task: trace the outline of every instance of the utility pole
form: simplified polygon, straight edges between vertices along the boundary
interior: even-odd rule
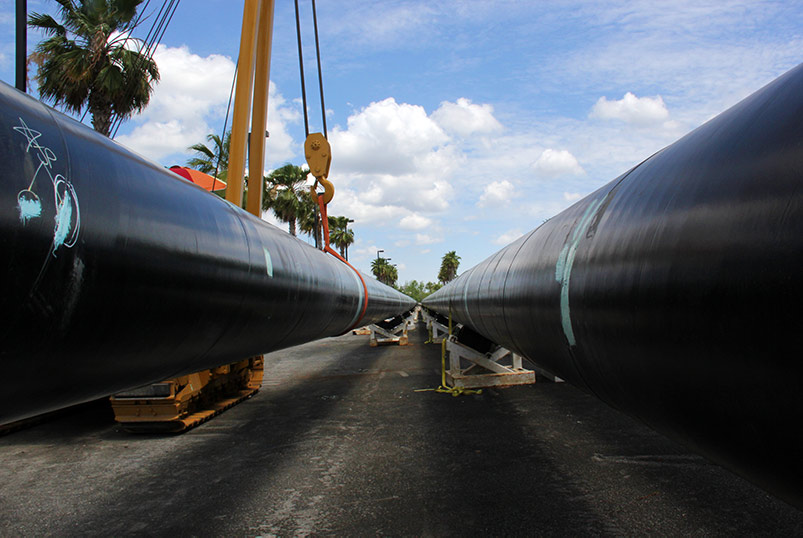
[[[27,82],[27,0],[16,0],[16,88],[22,92],[26,92]]]
[[[347,219],[346,226],[346,232],[348,232],[348,224],[352,223],[355,221],[352,219]],[[345,250],[345,258],[347,262],[348,260],[348,245],[346,245]]]

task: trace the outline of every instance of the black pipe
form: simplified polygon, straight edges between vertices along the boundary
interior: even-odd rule
[[[22,92],[26,92],[27,82],[27,0],[16,0],[16,27],[15,31],[16,35],[16,88]]]
[[[491,340],[520,353],[567,380],[741,474],[798,507],[803,506],[803,325],[800,314],[803,303],[803,68],[802,64],[464,273],[424,301],[425,306],[452,316]]]
[[[387,318],[414,307],[415,301],[372,278],[364,277],[369,299],[365,308],[363,285],[356,272],[339,261],[133,153],[118,144],[5,85],[0,85],[0,152],[5,171],[0,187],[0,291],[0,310],[8,315],[0,330],[0,424],[145,384],[347,331],[354,326]]]

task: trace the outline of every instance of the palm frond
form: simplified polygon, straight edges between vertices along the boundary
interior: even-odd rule
[[[30,14],[28,21],[28,26],[40,29],[44,31],[45,35],[54,36],[61,36],[66,37],[67,33],[67,29],[56,21],[51,15],[34,12]]]
[[[40,61],[37,73],[41,97],[70,111],[76,112],[88,106],[93,117],[100,116],[99,124],[105,129],[112,112],[124,118],[142,110],[149,102],[155,84],[160,79],[156,62],[136,51],[127,49],[125,40],[112,37],[117,33],[129,33],[136,25],[136,11],[142,0],[56,0],[59,6],[61,23],[48,15],[33,13],[29,19],[29,25],[41,29],[50,37],[39,43],[35,49],[36,58]]]

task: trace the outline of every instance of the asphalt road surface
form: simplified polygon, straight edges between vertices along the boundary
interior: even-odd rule
[[[0,536],[120,536],[133,535],[216,536],[391,535],[424,536],[490,535],[497,536],[626,536],[643,534],[718,536],[803,536],[803,513],[567,384],[540,381],[532,386],[487,390],[481,395],[459,397],[415,390],[439,384],[440,346],[422,344],[426,334],[421,326],[411,333],[411,346],[368,347],[367,336],[342,336],[266,355],[265,384],[256,396],[183,435],[130,435],[115,424],[105,403],[89,405],[39,425],[0,438]]]

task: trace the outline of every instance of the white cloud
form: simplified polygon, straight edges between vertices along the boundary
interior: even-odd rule
[[[364,200],[360,194],[350,189],[336,189],[335,197],[329,206],[330,210],[330,214],[337,214],[346,215],[351,218],[361,225],[367,223],[387,224],[394,220],[403,217],[407,212],[404,208],[391,205],[376,205],[368,203]]]
[[[473,104],[469,99],[460,98],[454,103],[444,101],[430,117],[448,132],[454,133],[463,138],[476,133],[491,133],[501,131],[502,126],[493,114],[493,106],[489,104]]]
[[[159,47],[154,57],[160,71],[161,79],[155,89],[149,105],[142,114],[134,118],[136,126],[130,133],[118,136],[117,141],[149,158],[157,160],[173,154],[186,154],[188,146],[200,142],[206,143],[206,136],[210,133],[220,135],[235,65],[230,58],[215,54],[205,57],[191,53],[188,47]],[[268,128],[270,136],[266,143],[266,154],[272,162],[282,162],[294,156],[295,143],[285,128],[285,124],[298,118],[298,112],[285,106],[284,99],[271,82],[269,92]]]
[[[356,261],[371,260],[377,258],[377,251],[382,250],[373,243],[373,242],[363,245],[364,240],[357,238],[354,245],[349,249],[350,261],[354,260]]]
[[[399,223],[399,228],[410,230],[420,230],[426,228],[431,227],[433,223],[432,219],[420,215],[415,213],[413,213],[402,218]]]
[[[420,165],[448,141],[448,137],[442,129],[428,117],[423,107],[404,103],[399,104],[391,97],[379,102],[375,102],[348,118],[346,131],[336,126],[331,133],[332,148],[337,147],[336,157],[338,169],[345,172],[398,175],[415,172]]]
[[[345,43],[345,47],[350,50],[354,47],[375,49],[379,47],[393,46],[399,44],[414,45],[416,40],[410,37],[420,35],[423,28],[433,17],[434,6],[413,2],[412,5],[375,2],[348,2],[332,6],[332,16],[337,15],[338,25],[332,25],[324,30],[335,34],[338,42]],[[326,20],[323,14],[320,20]],[[318,8],[327,9],[325,5]]]
[[[287,102],[274,83],[270,82],[269,87],[267,129],[269,133],[265,146],[265,156],[266,164],[272,164],[278,166],[282,165],[301,153],[303,158],[303,145],[295,140],[288,132],[287,125],[301,120],[301,114],[298,109],[287,106]]]
[[[339,126],[330,131],[333,156],[331,175],[340,193],[345,193],[353,205],[359,205],[365,213],[386,221],[415,214],[444,211],[448,208],[452,192],[449,177],[464,157],[459,148],[450,142],[450,138],[426,113],[423,107],[397,102],[392,97],[373,103],[350,116],[345,129]],[[408,219],[404,225],[409,227],[422,222]]]
[[[158,159],[174,153],[184,152],[189,145],[205,141],[206,134],[212,131],[206,123],[206,117],[218,107],[225,106],[228,99],[229,85],[220,82],[233,78],[234,64],[229,58],[218,55],[211,55],[205,58],[192,54],[187,47],[159,47],[154,57],[160,71],[161,79],[155,89],[149,105],[135,120],[139,124],[130,134],[118,136],[118,141],[152,159]]]
[[[289,233],[289,227],[287,223],[283,222],[275,216],[274,212],[270,210],[268,211],[262,211],[261,218],[265,221],[279,228],[288,233]]]
[[[669,113],[661,96],[640,98],[628,91],[622,99],[609,101],[606,97],[600,97],[590,112],[589,117],[603,119],[614,119],[638,126],[645,126],[652,125],[668,120]]]
[[[540,177],[553,178],[561,176],[579,176],[585,174],[585,172],[576,159],[568,150],[562,150],[546,149],[531,166]]]
[[[503,205],[509,202],[515,194],[515,189],[512,183],[506,180],[494,181],[486,186],[477,204],[478,207],[496,206]]]
[[[582,194],[574,192],[572,193],[568,192],[564,192],[563,195],[564,200],[571,202],[578,200],[582,198]]]
[[[415,236],[415,245],[425,245],[438,243],[443,242],[443,238],[439,237],[432,236],[428,234],[417,233]]]
[[[509,230],[493,240],[493,243],[500,245],[505,245],[509,244],[517,239],[523,235],[523,232],[519,229],[513,229]]]
[[[183,122],[179,120],[164,121],[149,121],[137,127],[131,134],[118,136],[115,140],[130,149],[139,153],[148,158],[156,160],[184,150],[193,143],[200,142],[208,144],[206,140],[208,129],[205,123],[189,122]],[[168,163],[171,165],[184,163]]]

